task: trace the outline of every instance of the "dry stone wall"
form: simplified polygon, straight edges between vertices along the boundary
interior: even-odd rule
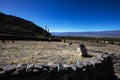
[[[43,63],[37,63],[25,64],[11,65],[7,65],[2,68],[0,68],[0,80],[117,80],[116,76],[114,75],[114,71],[112,59],[109,54],[105,53],[96,53],[96,58],[93,58],[85,60],[79,60],[72,64],[66,64],[56,63],[58,64],[50,63],[47,64]]]
[[[119,53],[117,54],[113,54],[112,57],[113,57],[114,69],[115,73],[118,77],[120,80],[120,54]]]

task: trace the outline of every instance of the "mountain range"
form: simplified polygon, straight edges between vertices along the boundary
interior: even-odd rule
[[[112,30],[108,31],[99,31],[85,32],[51,32],[52,35],[59,36],[78,36],[79,38],[79,36],[92,37],[120,37],[120,30]]]

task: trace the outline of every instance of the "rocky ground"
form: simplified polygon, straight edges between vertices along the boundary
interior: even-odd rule
[[[43,62],[47,63],[52,62],[57,63],[57,62],[70,64],[71,63],[75,62],[76,60],[87,59],[80,56],[76,51],[79,46],[79,44],[81,44],[83,43],[86,47],[88,51],[88,54],[95,54],[95,53],[100,51],[105,52],[112,54],[114,58],[113,62],[114,62],[115,73],[119,78],[120,76],[120,46],[107,44],[99,43],[95,43],[91,42],[81,41],[68,40],[64,43],[65,42],[49,42],[33,41],[14,41],[14,43],[11,42],[13,41],[6,41],[4,44],[1,40],[0,43],[0,66],[6,65],[9,64],[27,63]],[[72,43],[72,45],[69,45],[69,43]]]
[[[83,42],[84,46],[85,44],[88,50],[88,52],[92,53],[91,52],[91,51],[96,52],[100,52],[98,51],[102,52],[100,51],[105,52],[111,54],[111,55],[113,58],[113,64],[115,65],[113,65],[116,77],[117,76],[120,80],[120,46],[116,45],[107,44],[101,43],[88,42],[84,41],[72,40],[66,40],[67,43],[69,43],[82,44]]]

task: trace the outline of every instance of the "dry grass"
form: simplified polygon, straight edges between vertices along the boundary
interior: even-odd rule
[[[113,52],[118,52],[119,54],[120,50],[120,46],[111,45],[107,44],[102,44],[87,42],[83,42],[85,41],[81,42],[80,40],[76,45],[76,43],[71,45],[70,47],[68,43],[58,42],[49,42],[33,41],[15,41],[15,43],[10,42],[12,41],[7,41],[4,43],[3,44],[1,40],[0,43],[0,65],[13,64],[24,63],[28,63],[43,62],[47,63],[51,62],[58,63],[56,62],[67,63],[69,64],[75,62],[77,60],[85,59],[83,57],[79,56],[79,55],[76,51],[76,50],[79,46],[79,44],[78,43],[84,43],[86,46],[88,50],[94,50],[110,52],[110,51]],[[87,52],[90,53],[92,52]]]
[[[86,46],[88,50],[93,50],[100,51],[109,52],[113,53],[120,54],[120,46],[108,44],[100,43],[89,42],[85,41],[73,40],[72,41],[70,40],[65,41],[68,43],[71,42],[77,44],[81,44],[82,43]]]
[[[61,42],[49,42],[33,41],[15,41],[15,43],[10,42],[12,41],[7,41],[4,43],[0,42],[0,63],[1,65],[10,64],[26,63],[41,62],[47,62],[45,63],[51,62],[58,63],[56,62],[67,63],[72,63],[79,59],[82,59],[82,57],[78,55],[77,56],[76,50],[78,46],[77,44],[73,44],[73,46],[69,46],[69,44]]]

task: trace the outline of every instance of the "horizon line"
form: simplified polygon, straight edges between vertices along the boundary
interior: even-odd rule
[[[117,29],[113,30],[102,30],[90,31],[50,31],[50,33],[56,33],[54,32],[60,33],[73,32],[98,32],[111,31],[116,31],[120,30],[120,29]]]

